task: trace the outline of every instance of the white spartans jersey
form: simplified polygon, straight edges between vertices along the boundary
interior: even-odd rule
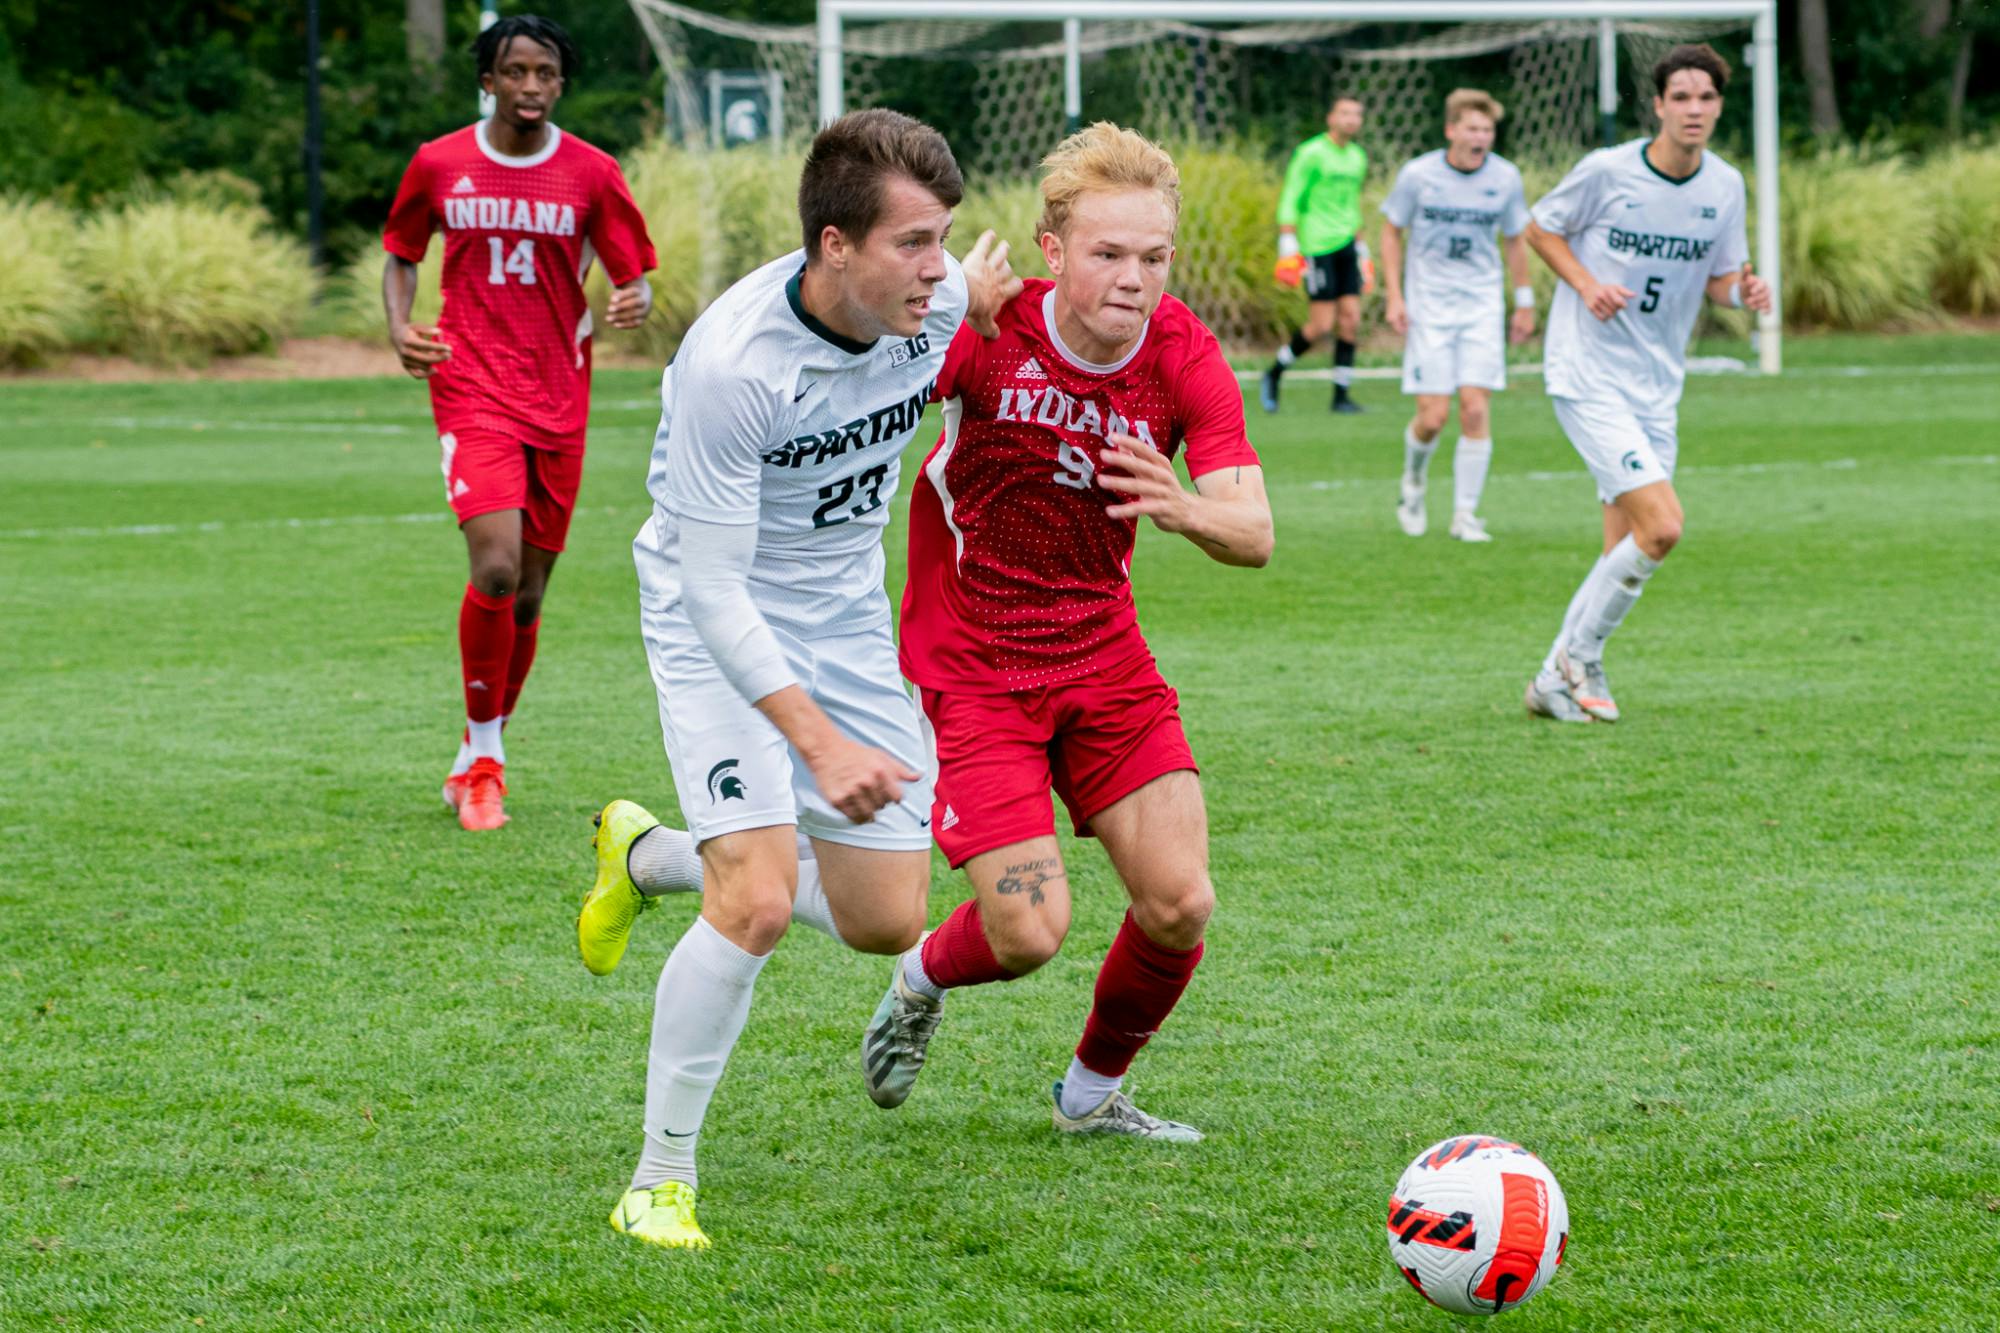
[[[768,622],[802,639],[852,634],[889,622],[881,538],[897,490],[901,455],[917,429],[968,300],[962,269],[947,256],[947,278],[935,288],[930,311],[917,335],[858,344],[807,314],[799,296],[803,250],[756,269],[733,285],[694,322],[662,379],[662,409],[647,481],[656,509],[634,543],[647,594],[675,610],[680,599],[679,522],[682,517],[720,524],[757,524],[758,546],[750,577],[750,595]]]
[[[1489,152],[1480,167],[1467,173],[1452,165],[1441,148],[1413,159],[1402,167],[1380,210],[1394,227],[1408,231],[1403,284],[1410,321],[1429,327],[1454,327],[1496,320],[1503,303],[1503,261],[1494,233],[1514,237],[1526,228],[1529,218],[1521,175],[1509,161]]]
[[[1552,395],[1579,399],[1615,394],[1642,411],[1670,411],[1677,405],[1684,380],[1686,350],[1709,278],[1740,270],[1748,258],[1744,177],[1712,151],[1705,151],[1696,172],[1678,181],[1660,174],[1645,157],[1646,139],[1591,153],[1533,207],[1533,220],[1546,231],[1563,236],[1580,262],[1599,283],[1621,285],[1633,293],[1624,309],[1605,322],[1592,316],[1575,290],[1562,283],[1551,310],[1545,348],[1545,388]]]

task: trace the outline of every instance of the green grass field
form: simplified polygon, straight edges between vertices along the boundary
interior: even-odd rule
[[[411,382],[0,386],[0,1328],[1446,1328],[1391,1268],[1382,1238],[1387,1189],[1417,1149],[1456,1130],[1503,1133],[1537,1149],[1565,1184],[1574,1228],[1565,1268],[1509,1329],[1989,1329],[2000,1326],[1999,703],[1992,683],[2000,632],[2000,338],[1795,340],[1787,378],[1697,378],[1681,413],[1687,536],[1610,649],[1625,722],[1565,730],[1524,716],[1519,697],[1594,549],[1593,494],[1533,378],[1499,401],[1488,548],[1447,542],[1448,448],[1435,468],[1432,537],[1408,541],[1391,517],[1403,411],[1388,382],[1362,386],[1371,416],[1329,419],[1324,384],[1296,384],[1280,418],[1252,417],[1277,512],[1278,558],[1263,572],[1228,570],[1149,530],[1134,563],[1142,618],[1204,759],[1220,905],[1195,985],[1134,1073],[1141,1102],[1209,1130],[1196,1150],[1055,1140],[1045,1111],[1123,905],[1095,847],[1072,847],[1077,919],[1064,956],[1027,981],[956,997],[917,1096],[889,1115],[861,1095],[855,1047],[887,967],[797,930],[770,965],[702,1142],[706,1256],[655,1252],[604,1225],[634,1157],[656,968],[695,909],[683,899],[648,917],[621,972],[594,980],[577,963],[571,918],[589,875],[589,815],[614,794],[672,809],[627,546],[642,517],[655,377],[603,374],[581,514],[548,600],[540,661],[509,735],[512,826],[464,835],[435,794],[459,729],[455,620],[465,562],[444,512],[425,395]],[[940,864],[933,919],[964,893]]]

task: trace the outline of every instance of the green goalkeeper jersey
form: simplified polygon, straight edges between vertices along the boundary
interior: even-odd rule
[[[1289,162],[1277,211],[1278,224],[1296,226],[1302,254],[1313,256],[1337,251],[1356,238],[1361,224],[1361,193],[1367,170],[1367,154],[1355,142],[1337,146],[1324,132],[1301,144]]]

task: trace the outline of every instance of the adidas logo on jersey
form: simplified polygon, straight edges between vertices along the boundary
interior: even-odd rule
[[[947,804],[940,825],[940,831],[947,831],[955,827],[959,821],[959,817],[951,805]]]
[[[1017,378],[1032,380],[1047,380],[1047,373],[1039,364],[1038,360],[1031,356],[1019,369],[1016,373]]]
[[[452,189],[452,194],[469,194],[476,192],[476,187],[468,174],[460,177]]]

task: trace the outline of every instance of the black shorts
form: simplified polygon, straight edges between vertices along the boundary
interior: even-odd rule
[[[1305,275],[1306,293],[1311,301],[1330,301],[1346,296],[1361,296],[1362,281],[1357,244],[1351,239],[1347,244],[1331,252],[1310,257]]]

